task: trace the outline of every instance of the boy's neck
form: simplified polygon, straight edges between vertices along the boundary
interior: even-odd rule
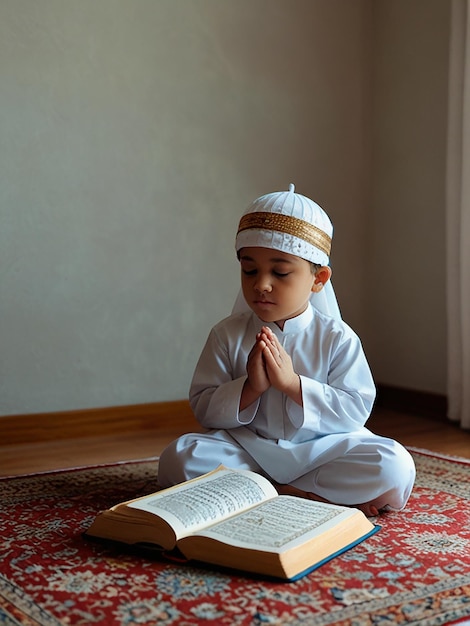
[[[311,312],[312,307],[309,301],[304,310],[300,313],[292,317],[283,320],[272,322],[274,324],[283,332],[295,332],[302,329],[309,324],[312,316],[311,313],[307,316],[307,312]]]

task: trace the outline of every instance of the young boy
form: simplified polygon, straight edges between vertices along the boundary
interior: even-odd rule
[[[199,476],[222,464],[229,467],[249,469],[269,477],[281,492],[361,508],[369,517],[389,508],[400,509],[405,506],[414,482],[415,468],[411,455],[397,442],[374,434],[364,427],[375,399],[375,387],[359,338],[342,320],[330,280],[329,256],[333,229],[329,218],[319,205],[294,191],[291,184],[289,191],[269,194],[255,200],[241,219],[236,240],[236,248],[241,267],[241,292],[234,313],[212,329],[197,365],[190,389],[190,404],[198,421],[208,431],[183,435],[165,449],[160,460],[158,481],[165,487]]]

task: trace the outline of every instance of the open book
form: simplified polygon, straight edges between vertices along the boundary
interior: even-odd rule
[[[85,535],[132,544],[154,544],[166,550],[178,549],[188,559],[290,580],[299,578],[344,551],[352,547],[378,530],[360,510],[318,502],[293,496],[280,495],[268,480],[254,472],[228,469],[222,466],[208,474],[167,489],[116,505],[98,515]]]

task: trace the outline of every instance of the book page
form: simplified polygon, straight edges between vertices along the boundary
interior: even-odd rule
[[[277,492],[269,481],[257,474],[248,471],[223,468],[210,473],[202,477],[138,500],[131,502],[127,506],[153,513],[168,521],[174,529],[178,537],[191,533],[212,523],[226,518],[261,502],[267,498],[277,496]]]
[[[237,546],[244,547],[251,546],[261,550],[268,550],[274,552],[280,552],[297,544],[335,525],[342,519],[354,513],[354,509],[347,508],[290,496],[279,496],[241,514],[216,524],[198,534],[202,536],[210,537]]]

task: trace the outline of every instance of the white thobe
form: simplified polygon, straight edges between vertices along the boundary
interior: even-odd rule
[[[184,435],[164,452],[160,461],[159,482],[165,486],[200,475],[221,464],[233,467],[248,467],[263,473],[278,483],[289,484],[344,504],[350,504],[386,498],[381,504],[401,508],[408,498],[414,479],[414,466],[410,455],[394,441],[373,435],[364,425],[370,414],[375,397],[375,386],[358,336],[344,322],[324,315],[310,305],[303,314],[286,321],[282,331],[276,324],[263,322],[251,311],[230,316],[215,326],[210,333],[197,365],[190,389],[190,404],[197,419],[209,433]],[[257,334],[264,325],[269,326],[292,359],[294,371],[300,376],[303,407],[272,387],[244,411],[239,410],[240,397],[247,377],[246,364]]]

